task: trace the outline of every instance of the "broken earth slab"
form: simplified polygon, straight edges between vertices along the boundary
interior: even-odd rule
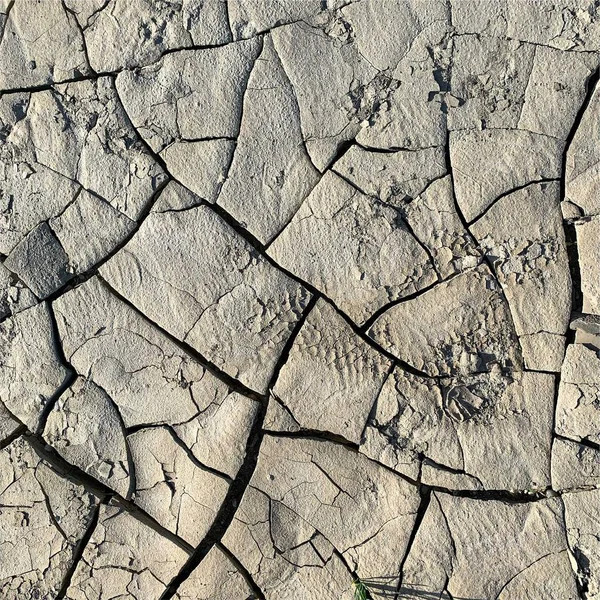
[[[481,252],[471,234],[465,228],[457,212],[455,202],[451,176],[446,176],[432,182],[418,197],[401,207],[401,211],[413,234],[428,252],[438,275],[443,279],[448,278],[478,264],[481,260]]]
[[[274,502],[280,503],[307,522],[312,530],[305,539],[310,539],[314,527],[339,552],[351,569],[361,578],[390,576],[391,580],[397,579],[402,559],[407,549],[420,500],[417,489],[396,474],[346,446],[317,439],[279,437],[267,434],[262,443],[257,466],[248,490],[256,488]],[[232,547],[228,542],[227,533],[223,542],[243,563],[238,546]]]
[[[219,368],[249,387],[259,392],[265,391],[284,346],[311,297],[307,291],[260,256],[252,246],[208,207],[202,206],[181,212],[151,213],[131,241],[100,269],[103,278],[149,318],[178,339],[187,343]]]
[[[425,5],[418,0],[392,0],[382,3],[377,0],[364,0],[359,2],[350,2],[340,10],[340,18],[347,22],[352,38],[360,54],[381,72],[395,68],[415,47],[420,45],[420,38],[441,23],[447,28],[449,24],[449,8],[443,0],[432,0]],[[376,31],[377,35],[372,34]]]
[[[500,0],[493,2],[476,4],[469,0],[453,0],[453,23],[458,34],[469,33],[478,33],[484,36],[500,36],[575,52],[584,51],[592,51],[600,49],[600,21],[594,8],[583,5],[577,0],[563,0],[551,4],[532,2],[525,3],[520,0]]]
[[[301,597],[317,597],[323,600],[341,600],[348,597],[352,586],[353,577],[339,554],[328,540],[308,522],[284,504],[272,499],[266,494],[249,485],[246,490],[233,520],[222,540],[223,546],[237,558],[261,590],[267,600],[296,600]]]
[[[32,292],[40,299],[44,299],[52,293],[67,283],[75,275],[69,263],[69,258],[57,237],[47,223],[41,223],[13,248],[11,252],[4,262],[4,266],[17,276],[22,279]]]
[[[227,12],[227,2],[223,0],[185,0],[179,3],[157,3],[150,0],[114,0],[110,2],[83,0],[66,0],[65,4],[75,15],[83,32],[91,67],[98,72],[114,72],[122,69],[147,65],[156,61],[166,52],[193,46],[208,46],[226,44],[231,41]]]
[[[485,598],[534,600],[541,597],[551,600],[575,600],[579,598],[576,582],[571,566],[565,531],[562,501],[557,497],[521,504],[490,500],[478,500],[451,496],[434,491],[403,568],[400,592],[406,598],[417,598],[428,595],[437,595],[441,598]]]
[[[174,598],[178,600],[254,600],[252,591],[242,575],[231,562],[221,546],[215,544],[202,561],[183,582],[178,588]]]
[[[7,17],[3,31],[0,27],[0,89],[5,90],[38,86],[89,75],[90,71],[85,52],[84,42],[76,21],[61,2],[30,2],[26,0],[16,0],[7,4]]]
[[[8,254],[4,265],[28,285],[38,298],[45,298],[64,285],[76,274],[86,271],[109,254],[129,236],[166,177],[160,168],[145,150],[123,111],[109,77],[68,84],[28,95],[14,94],[1,98],[0,117],[5,127],[1,176],[4,189],[0,230],[0,252]]]
[[[277,52],[296,93],[307,150],[315,166],[322,172],[329,166],[345,143],[356,138],[364,146],[378,148],[423,148],[445,145],[445,118],[440,100],[434,90],[441,89],[435,76],[447,57],[444,47],[448,21],[447,8],[440,2],[427,3],[427,7],[417,2],[386,2],[385,6],[368,2],[361,2],[330,13],[324,13],[307,23],[296,23],[280,27],[271,31]],[[370,38],[374,27],[379,33],[376,42]],[[381,48],[392,51],[384,56]]]
[[[208,470],[198,463],[173,433],[165,427],[153,427],[139,430],[129,435],[127,440],[135,470],[135,479],[136,485],[133,497],[134,502],[154,518],[163,526],[188,542],[195,547],[203,540],[212,525],[229,489],[229,479]]]
[[[597,600],[600,596],[600,546],[597,534],[597,509],[600,498],[600,490],[591,490],[566,493],[562,495],[564,507],[567,537],[571,551],[577,564],[577,575],[582,589],[586,590],[585,597],[589,600]]]
[[[364,193],[378,198],[384,202],[397,206],[417,197],[428,187],[430,183],[446,174],[445,153],[443,147],[436,147],[419,150],[402,150],[387,152],[372,151],[357,145],[352,145],[332,166],[333,171],[354,185]]]
[[[77,552],[77,546],[92,522],[98,501],[78,486],[55,474],[32,450],[22,437],[0,450],[0,539],[0,594],[7,600],[17,600],[56,597],[73,565]]]
[[[565,359],[562,369],[556,411],[555,433],[575,441],[589,441],[595,444],[600,444],[600,425],[598,419],[598,397],[600,390],[600,359],[597,351],[582,344],[572,344],[567,347]]]
[[[581,289],[583,296],[583,312],[600,315],[600,291],[598,261],[600,255],[598,241],[598,237],[600,234],[600,217],[588,218],[579,221],[575,221],[575,230],[577,238],[577,248],[579,263],[579,272],[581,279]]]
[[[110,487],[123,497],[130,497],[130,484],[135,484],[134,466],[129,459],[129,450],[125,441],[123,424],[119,412],[106,392],[90,381],[79,376],[75,381],[59,398],[49,414],[42,434],[47,443],[56,449],[65,460],[85,471],[96,479]]]
[[[403,219],[400,211],[360,192],[334,173],[328,171],[313,190],[289,224],[268,249],[268,254],[279,264],[321,291],[358,324],[362,324],[376,311],[387,304],[415,292],[437,280],[437,276],[427,253],[412,234]]]
[[[162,170],[145,148],[124,111],[116,92],[113,80],[108,77],[60,85],[50,90],[32,93],[25,116],[14,125],[8,138],[15,159],[29,167],[29,174],[42,165],[94,193],[131,219],[136,221],[146,208],[154,193],[166,177]],[[39,190],[47,203],[47,190]]]
[[[381,149],[419,149],[444,146],[446,138],[446,117],[447,109],[445,96],[451,55],[448,34],[450,16],[447,4],[437,0],[426,3],[410,1],[406,2],[395,0],[384,4],[371,0],[348,7],[345,12],[356,31],[351,33],[359,51],[372,62],[389,66],[366,84],[350,91],[354,109],[348,114],[361,125],[355,139],[364,146]],[[380,35],[372,36],[374,22]],[[388,56],[387,49],[393,49]]]
[[[490,371],[496,366],[508,371],[520,369],[522,362],[517,338],[508,306],[499,284],[486,265],[482,264],[435,286],[414,298],[399,303],[386,310],[373,324],[368,331],[369,336],[400,359],[431,376],[445,376]]]
[[[285,227],[319,179],[319,174],[308,157],[302,137],[298,105],[291,85],[283,69],[270,37],[265,36],[262,52],[254,65],[244,98],[243,117],[233,159],[218,198],[218,203],[262,243],[266,244]]]
[[[274,398],[285,407],[298,425],[304,429],[325,431],[341,436],[354,443],[359,442],[372,406],[392,363],[359,337],[330,304],[320,299],[309,314],[296,337],[272,391]]]
[[[499,490],[525,490],[546,489],[550,484],[550,456],[552,440],[551,431],[553,420],[554,376],[546,374],[525,372],[503,374],[499,371],[450,379],[432,380],[412,375],[397,367],[389,376],[380,393],[361,442],[360,451],[369,457],[416,481],[427,485],[452,489]]]
[[[576,216],[590,216],[600,213],[598,177],[600,173],[600,128],[599,124],[600,108],[600,89],[597,83],[592,95],[579,123],[567,152],[565,170],[565,199],[577,207],[580,211]]]
[[[181,140],[200,140],[208,138],[235,138],[239,132],[244,94],[253,65],[262,45],[258,39],[229,44],[223,47],[179,52],[166,55],[154,65],[136,70],[127,70],[120,73],[116,79],[116,87],[125,109],[135,128],[155,152],[161,152],[168,144]],[[214,102],[215,97],[221,98],[221,102]]]
[[[310,20],[328,11],[334,11],[354,0],[329,0],[325,3],[321,0],[276,0],[263,0],[259,2],[252,0],[228,0],[228,14],[234,39],[238,40],[252,37],[276,27],[298,21]],[[326,14],[321,18],[327,18]]]
[[[598,59],[595,55],[586,53],[567,53],[555,48],[524,43],[517,40],[482,36],[473,31],[471,35],[458,35],[453,40],[451,86],[453,102],[449,102],[448,128],[455,131],[473,129],[526,131],[566,140],[586,95],[586,82],[598,65]]]
[[[130,236],[136,226],[136,222],[114,208],[104,200],[86,190],[82,189],[74,202],[70,204],[63,212],[49,221],[49,226],[54,232],[61,246],[68,257],[69,270],[75,273],[82,273],[87,271],[112,252]]]
[[[0,323],[0,355],[2,359],[0,367],[0,400],[7,410],[32,431],[37,429],[43,409],[67,381],[69,371],[62,361],[57,346],[50,311],[45,302],[16,314]]]
[[[522,345],[525,368],[544,371],[560,371],[564,352],[565,335],[568,327],[571,307],[571,279],[560,205],[560,187],[557,181],[530,185],[499,199],[470,229],[484,251],[493,268],[506,296],[516,331]]]
[[[232,160],[236,146],[236,141],[228,138],[218,138],[199,141],[184,141],[174,142],[165,147],[160,154],[172,176],[179,182],[207,202],[214,203],[218,198]]]
[[[537,45],[527,87],[523,106],[519,119],[518,128],[564,140],[568,139],[573,124],[586,96],[586,84],[591,75],[598,68],[599,58],[593,53],[570,53],[544,46]],[[552,72],[552,78],[547,76]]]
[[[495,200],[504,194],[534,181],[560,178],[564,141],[522,130],[487,129],[482,131],[472,130],[451,132],[449,139],[450,160],[453,168],[453,180],[457,203],[467,222],[472,222],[493,204]]]
[[[600,488],[600,448],[586,442],[582,443],[559,437],[555,437],[552,448],[551,472],[552,476],[552,488],[558,491],[569,491],[596,488]]]
[[[457,35],[452,40],[453,58],[450,80],[452,95],[457,101],[454,105],[450,105],[448,113],[448,126],[451,131],[480,129],[493,130],[508,130],[517,128],[533,63],[535,52],[535,46],[522,43],[518,40],[476,35]],[[484,13],[487,5],[480,2],[479,10]],[[461,10],[459,4],[459,20]]]
[[[188,558],[188,553],[153,529],[117,507],[101,505],[98,522],[76,568],[65,596],[65,600],[108,600],[112,598],[127,598],[133,600],[154,600],[159,598],[173,577],[177,574]]]
[[[232,391],[136,311],[110,293],[95,277],[77,288],[66,293],[53,303],[62,346],[69,363],[88,380],[103,389],[117,408],[126,429],[157,425],[170,425],[198,462],[216,471],[235,477],[245,457],[246,445],[258,408],[257,402]]]
[[[598,600],[600,596],[600,545],[598,541],[598,503],[600,499],[600,490],[591,490],[566,493],[561,496],[565,506],[565,520],[567,528],[567,537],[569,541],[569,546],[577,564],[577,575],[581,588],[585,590],[585,597],[590,600]]]
[[[271,33],[276,51],[294,90],[299,107],[302,132],[307,151],[315,167],[322,172],[330,165],[340,146],[345,142],[355,138],[360,128],[359,119],[353,119],[361,99],[352,100],[353,90],[361,96],[364,89],[378,74],[377,70],[362,57],[346,31],[334,29],[313,27],[303,21],[274,29]],[[386,89],[392,81],[387,78],[381,84]]]

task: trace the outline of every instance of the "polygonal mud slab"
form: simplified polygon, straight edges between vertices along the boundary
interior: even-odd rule
[[[588,0],[140,0],[0,0],[0,596],[9,600],[396,600],[599,600],[600,378],[600,73],[600,7]]]

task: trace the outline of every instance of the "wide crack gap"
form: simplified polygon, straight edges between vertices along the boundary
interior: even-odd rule
[[[38,434],[26,432],[23,437],[39,457],[53,469],[57,474],[73,483],[82,487],[105,503],[110,502],[118,506],[135,518],[161,535],[166,538],[188,554],[193,553],[193,547],[187,542],[164,527],[149,514],[131,501],[121,496],[109,487],[84,471],[66,460]]]
[[[565,234],[569,271],[571,278],[571,315],[575,312],[581,313],[583,309],[583,294],[581,284],[581,273],[580,269],[576,227],[574,223],[563,219],[563,226]],[[566,140],[561,163],[560,192],[560,201],[566,201],[567,156],[574,138],[581,124],[583,118],[590,104],[596,88],[600,80],[600,67],[590,75],[585,83],[585,95],[583,103],[577,113]],[[570,551],[577,565],[577,569],[574,573],[579,593],[582,599],[587,597],[587,584],[586,567],[581,558],[576,552]],[[554,438],[561,439],[556,433],[556,418],[561,380],[561,372],[556,374],[553,418],[552,425],[552,434]],[[565,352],[575,342],[576,332],[569,328],[566,334],[566,343]],[[600,446],[586,440],[578,442],[597,451],[600,450]],[[550,468],[552,465],[552,454],[550,460]]]
[[[255,397],[260,403],[247,441],[245,458],[235,478],[231,484],[224,500],[210,529],[202,541],[196,548],[184,566],[171,582],[159,600],[168,600],[174,597],[178,588],[200,564],[212,548],[221,541],[234,518],[238,507],[254,473],[258,461],[260,448],[265,434],[263,427],[268,407],[269,395]],[[268,390],[272,390],[282,369],[288,358],[291,349],[312,308],[316,302],[316,298],[312,298],[297,323],[286,343],[268,385]]]
[[[51,325],[51,339],[54,350],[61,365],[65,368],[67,372],[63,381],[51,397],[46,400],[39,417],[37,426],[35,430],[35,435],[41,435],[45,429],[47,421],[58,400],[63,394],[77,379],[77,372],[67,359],[60,341],[60,335],[55,314],[52,305],[48,302],[46,302]]]
[[[581,275],[580,271],[576,227],[574,223],[563,219],[563,225],[565,233],[569,268],[572,284],[572,301],[571,312],[583,312],[583,294],[581,286]],[[585,98],[577,114],[567,137],[561,163],[560,196],[561,202],[566,200],[566,193],[567,159],[569,150],[583,118],[591,102],[596,87],[600,81],[600,68],[589,76],[585,84],[586,88]],[[567,346],[575,342],[575,332],[570,330],[567,334]]]

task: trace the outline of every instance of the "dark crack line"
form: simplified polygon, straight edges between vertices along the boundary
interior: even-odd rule
[[[61,586],[56,596],[56,600],[62,600],[64,599],[69,588],[73,577],[83,557],[84,551],[88,544],[99,521],[100,507],[100,503],[93,509],[91,516],[90,522],[84,534],[74,550],[71,563],[65,575]]]
[[[66,358],[61,342],[55,314],[51,304],[47,302],[47,308],[51,323],[51,339],[54,350],[60,363],[67,371],[63,381],[51,397],[47,399],[40,414],[35,432],[36,435],[41,435],[43,432],[50,414],[59,399],[63,394],[77,379],[77,372]]]
[[[266,414],[267,402],[263,401],[260,405],[250,432],[246,449],[246,454],[241,467],[236,477],[231,484],[211,527],[204,538],[191,554],[189,558],[180,571],[169,584],[161,596],[159,600],[168,600],[174,597],[179,587],[193,572],[216,544],[221,541],[234,518],[237,509],[253,475],[258,459],[259,452],[263,437],[262,427]]]
[[[27,432],[27,427],[21,423],[17,427],[14,431],[1,441],[0,442],[0,450],[2,450],[8,446],[17,439]]]
[[[129,485],[126,497],[127,500],[132,500],[137,489],[137,484],[136,467],[133,458],[125,424],[119,407],[112,397],[104,388],[90,378],[90,381],[105,394],[113,408],[117,416],[121,429],[123,440],[125,447],[128,466]]]
[[[339,435],[324,431],[316,430],[302,429],[301,431],[293,432],[266,430],[264,431],[268,436],[276,438],[302,439],[323,442],[328,442],[343,446],[356,452],[359,452],[359,445],[353,442],[351,442]],[[401,476],[397,473],[394,473],[398,476]]]
[[[505,197],[534,185],[555,182],[560,182],[562,178],[543,178],[545,179],[532,180],[522,185],[517,186],[501,194],[497,197],[478,215],[467,224],[470,227],[481,219],[500,201]]]
[[[576,116],[570,131],[566,139],[561,164],[560,191],[560,200],[566,200],[566,182],[567,160],[569,150],[583,118],[590,104],[596,88],[600,80],[600,68],[589,76],[585,84],[586,88],[585,98]],[[583,296],[581,286],[581,279],[576,231],[574,224],[563,221],[567,246],[568,260],[572,283],[572,310],[582,312]],[[567,345],[574,342],[575,333],[570,331],[567,334]]]
[[[108,486],[93,477],[78,467],[67,461],[51,446],[47,443],[41,435],[25,432],[24,438],[40,458],[48,464],[57,474],[78,485],[104,502],[111,502],[117,505],[138,520],[155,531],[160,535],[166,538],[188,554],[193,553],[193,547],[184,540],[161,525],[155,518],[138,506],[118,494]]]
[[[66,5],[65,0],[61,0],[61,1],[67,20],[72,20],[81,37],[81,41],[84,57],[85,55],[86,65],[88,69],[92,74],[96,73],[92,66],[90,60],[87,46],[87,42],[85,38],[84,31],[74,11],[70,10]]]
[[[554,433],[553,436],[556,439],[567,442],[575,443],[595,451],[600,453],[600,444],[584,438],[579,440],[571,438],[558,434]]]
[[[481,264],[479,263],[473,267],[470,267],[459,272],[453,273],[447,277],[434,282],[410,294],[408,294],[397,300],[390,302],[373,313],[360,328],[365,334],[375,323],[380,317],[393,307],[412,300],[421,296],[440,285],[449,283],[454,279],[476,269]],[[441,378],[442,376],[422,375],[420,371],[416,373],[429,379]]]
[[[401,598],[402,587],[404,583],[404,569],[409,556],[416,537],[426,513],[431,500],[431,488],[422,485],[419,489],[421,500],[417,512],[414,525],[409,538],[404,555],[399,567],[399,577],[394,599],[395,600],[400,600]]]
[[[136,221],[131,220],[134,225],[131,230],[120,243],[115,246],[112,250],[97,262],[89,269],[72,277],[60,287],[43,299],[51,303],[69,291],[97,275],[100,268],[128,244],[137,232],[151,211],[152,207],[155,205],[166,186],[171,179],[167,176],[164,181],[159,184]],[[14,316],[14,313],[10,312],[0,319],[0,324]],[[75,201],[75,197],[69,204]],[[16,274],[14,274],[16,278],[20,280]]]
[[[236,477],[231,484],[224,500],[210,529],[178,574],[171,582],[159,600],[168,600],[174,597],[178,588],[198,566],[214,546],[221,541],[233,520],[245,492],[249,485],[258,461],[260,448],[265,434],[263,428],[269,401],[268,395],[258,396],[254,397],[260,402],[258,410],[248,438],[245,457]],[[272,389],[295,341],[316,300],[312,298],[295,326],[294,330],[286,342],[267,387],[268,391]]]
[[[178,435],[171,425],[163,423],[157,424],[141,424],[125,429],[126,433],[126,437],[131,435],[139,431],[150,429],[165,429],[170,435],[175,443],[184,451],[191,462],[200,469],[210,473],[230,483],[232,482],[232,478],[225,473],[207,465],[196,458],[196,457],[190,449]]]
[[[263,53],[264,45],[264,39],[262,36],[258,38],[260,46],[256,52],[256,56],[248,73],[248,77],[245,83],[245,87],[241,95],[242,96],[240,104],[238,124],[235,140],[237,141],[240,137],[247,95],[250,79],[256,68],[258,62]],[[228,179],[235,160],[238,146],[236,142],[229,157],[229,161],[226,168],[225,173],[219,185],[214,205],[217,205],[220,198],[222,189],[225,183]]]
[[[256,598],[259,600],[266,600],[265,595],[253,578],[248,570],[237,558],[230,550],[218,541],[215,545],[229,560],[244,579]]]
[[[237,233],[267,262],[294,281],[302,286],[314,295],[320,296],[329,302],[352,329],[357,336],[378,352],[394,362],[398,366],[409,373],[426,378],[431,378],[427,373],[423,372],[389,352],[374,340],[367,336],[353,320],[343,311],[338,307],[334,301],[326,296],[312,285],[277,263],[266,251],[266,245],[262,243],[252,234],[247,230],[229,213],[216,203],[211,203],[202,198],[198,197],[200,201],[197,205],[186,210],[190,210],[199,206],[204,206],[215,212],[219,217]],[[118,97],[130,126],[138,133],[146,150],[172,179],[187,189],[189,189],[171,174],[163,158],[152,149],[143,138],[133,124],[115,88],[115,92]]]
[[[97,275],[98,280],[109,292],[135,312],[145,322],[157,330],[171,342],[180,350],[189,355],[199,363],[218,379],[227,385],[230,390],[241,394],[260,403],[266,402],[266,397],[248,387],[220,369],[206,358],[194,348],[185,342],[183,342],[164,329],[158,324],[150,319],[132,303],[111,286],[101,275]]]
[[[474,246],[480,253],[492,276],[497,283],[499,289],[506,304],[510,318],[510,328],[518,341],[520,350],[520,359],[521,365],[523,360],[522,355],[522,350],[520,338],[517,334],[511,307],[505,292],[504,287],[500,282],[497,276],[495,268],[491,260],[486,253],[470,230],[469,225],[460,207],[456,196],[454,178],[453,168],[451,164],[450,145],[450,132],[447,130],[446,139],[446,144],[445,155],[447,172],[451,178],[452,188],[452,195],[457,216],[459,217],[464,229],[469,235]]]

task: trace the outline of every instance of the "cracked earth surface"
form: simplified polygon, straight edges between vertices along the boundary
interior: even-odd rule
[[[0,0],[0,597],[4,600],[420,600],[600,600],[600,5],[588,0]]]

